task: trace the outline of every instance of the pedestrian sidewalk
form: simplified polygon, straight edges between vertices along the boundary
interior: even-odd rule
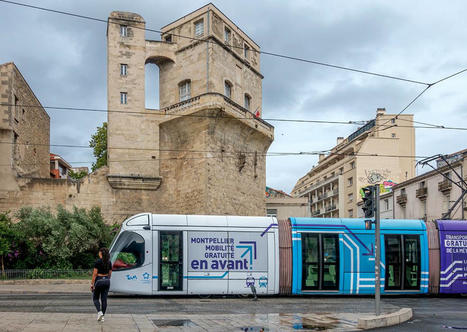
[[[358,331],[357,324],[358,318],[356,314],[259,314],[193,315],[176,314],[156,315],[112,314],[106,315],[105,322],[97,322],[95,314],[38,313],[7,312],[9,313],[0,313],[0,331],[45,332],[61,331],[65,332],[78,331],[141,331],[139,332],[184,330],[195,331],[285,331],[306,330],[349,331]]]

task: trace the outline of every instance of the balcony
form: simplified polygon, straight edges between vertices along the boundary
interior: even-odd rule
[[[202,110],[205,110],[207,107],[211,109],[221,109],[226,115],[220,114],[219,117],[228,116],[236,118],[246,125],[255,129],[270,138],[273,138],[274,134],[274,127],[262,119],[256,116],[250,111],[221,94],[213,92],[209,92],[193,97],[190,99],[166,107],[159,110],[161,116],[160,121],[162,122],[169,121],[179,116],[186,116]]]
[[[312,216],[315,216],[320,214],[320,210],[316,210],[312,212]]]
[[[452,182],[447,179],[440,182],[438,182],[438,190],[442,192],[444,194],[448,194],[450,191],[452,187]]]
[[[330,212],[331,211],[336,210],[336,205],[332,205],[328,206],[325,208],[326,212]]]
[[[426,200],[427,196],[427,187],[423,187],[416,190],[416,197],[423,201]]]
[[[396,200],[397,204],[401,205],[401,206],[405,207],[405,206],[407,203],[407,196],[406,194],[402,194],[398,196],[397,195]]]

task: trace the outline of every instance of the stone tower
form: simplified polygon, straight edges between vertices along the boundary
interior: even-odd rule
[[[145,40],[145,22],[140,15],[124,12],[112,12],[108,21],[107,37],[108,77],[108,180],[113,189],[148,190],[148,196],[154,203],[152,212],[167,213],[263,215],[265,211],[264,193],[265,187],[265,155],[273,139],[274,134],[272,126],[260,118],[262,109],[262,76],[260,72],[259,46],[211,3],[161,28],[161,41]],[[160,110],[145,109],[145,66],[148,62],[159,66],[159,92]]]

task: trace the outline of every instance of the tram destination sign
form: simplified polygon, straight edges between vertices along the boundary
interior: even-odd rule
[[[188,268],[189,272],[222,271],[267,272],[268,247],[267,236],[262,237],[260,232],[208,232],[190,231],[188,234]]]

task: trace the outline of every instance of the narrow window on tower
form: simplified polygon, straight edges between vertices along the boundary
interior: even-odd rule
[[[248,45],[246,44],[244,44],[244,56],[247,60],[249,57],[249,51],[250,49]]]
[[[120,64],[120,75],[123,76],[127,76],[127,64]]]
[[[191,82],[190,80],[186,80],[179,83],[179,91],[180,101],[184,101],[190,99],[191,97]]]
[[[250,110],[251,98],[248,94],[245,94],[244,97],[244,108],[247,108],[245,109]]]
[[[128,35],[128,27],[125,25],[120,25],[120,35],[123,37],[127,37]]]
[[[231,98],[232,98],[232,85],[229,81],[225,81],[224,84],[224,93],[226,97]]]
[[[229,28],[225,27],[224,32],[224,40],[226,44],[229,44],[231,39],[231,30]]]
[[[127,104],[127,92],[120,92],[121,104]]]
[[[198,37],[203,35],[204,33],[204,20],[200,20],[196,22],[195,23],[195,37]]]

